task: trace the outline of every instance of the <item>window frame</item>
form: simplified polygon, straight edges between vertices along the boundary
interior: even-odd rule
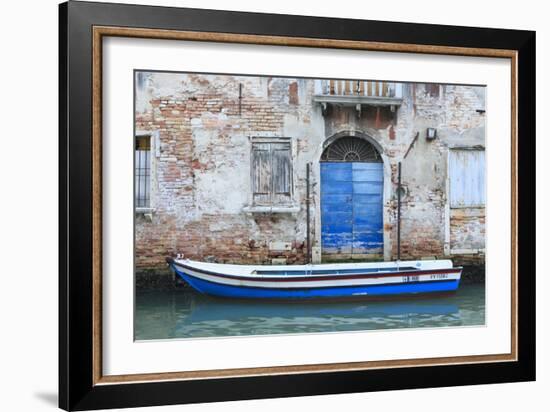
[[[136,131],[134,134],[133,148],[134,154],[133,152],[134,159],[133,163],[134,183],[134,210],[136,214],[141,214],[151,216],[156,209],[155,207],[156,183],[156,171],[155,169],[156,163],[155,159],[160,156],[159,150],[160,146],[159,141],[159,131]],[[138,183],[136,177],[137,162],[136,164],[135,154],[137,150],[137,144],[136,139],[146,137],[149,138],[150,153],[149,160],[149,206],[138,206],[138,201],[136,193],[136,186]]]

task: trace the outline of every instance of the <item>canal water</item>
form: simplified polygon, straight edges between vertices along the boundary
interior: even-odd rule
[[[138,291],[136,295],[135,328],[135,340],[182,338],[196,338],[251,335],[333,332],[432,327],[451,327],[481,325],[485,325],[485,284],[462,284],[455,295],[444,297],[368,302],[368,301],[316,303],[274,303],[254,301],[241,301],[223,300],[207,297],[186,289]]]

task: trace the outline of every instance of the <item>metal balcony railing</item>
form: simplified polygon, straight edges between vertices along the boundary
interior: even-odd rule
[[[315,95],[336,96],[356,96],[382,98],[402,98],[402,84],[393,82],[377,81],[349,80],[332,80],[325,79],[321,80],[316,80],[315,89]]]
[[[361,117],[362,108],[365,106],[384,107],[389,107],[391,112],[395,112],[397,107],[401,106],[403,99],[403,84],[394,82],[376,81],[350,80],[340,80],[324,79],[322,80],[315,80],[315,86],[313,102],[321,105],[323,116],[328,113],[330,105],[347,106],[354,106],[357,112],[357,116]]]

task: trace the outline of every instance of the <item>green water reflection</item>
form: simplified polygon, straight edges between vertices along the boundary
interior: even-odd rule
[[[328,303],[271,303],[259,301],[240,301],[222,300],[206,297],[187,290],[157,291],[139,291],[136,295],[135,340],[275,334],[347,331],[410,328],[480,325],[485,324],[485,288],[483,284],[475,285],[461,285],[455,296],[405,300]]]

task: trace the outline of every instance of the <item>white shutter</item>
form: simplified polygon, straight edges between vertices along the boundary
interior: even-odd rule
[[[467,207],[477,207],[485,205],[485,150],[460,150],[452,149],[449,154],[449,166],[450,206],[454,208]]]

